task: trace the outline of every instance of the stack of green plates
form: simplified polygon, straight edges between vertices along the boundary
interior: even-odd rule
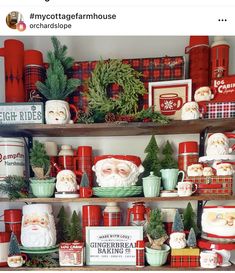
[[[20,249],[22,253],[33,254],[45,254],[57,252],[58,250],[59,245],[55,245],[50,247],[34,247],[28,248],[30,247],[25,247],[21,245],[20,248]]]
[[[93,192],[94,195],[100,197],[123,197],[138,196],[142,194],[143,188],[142,186],[132,186],[130,187],[94,187],[92,188]]]

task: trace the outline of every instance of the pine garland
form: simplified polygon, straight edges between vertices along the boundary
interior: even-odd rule
[[[28,181],[24,179],[25,178],[18,176],[14,175],[12,176],[8,176],[5,178],[3,183],[0,183],[0,192],[4,193],[2,194],[7,194],[10,200],[18,199],[19,198],[23,198],[27,197],[28,193]]]
[[[88,81],[88,90],[85,94],[88,100],[88,104],[90,108],[102,113],[107,113],[111,112],[116,113],[122,115],[132,114],[137,112],[139,95],[145,94],[146,92],[144,85],[140,80],[141,73],[134,70],[131,66],[127,64],[123,64],[120,60],[111,60],[106,62],[102,60],[97,63],[97,64],[91,76]],[[116,83],[123,88],[123,92],[120,93],[117,98],[109,98],[107,94],[107,86],[112,83]]]

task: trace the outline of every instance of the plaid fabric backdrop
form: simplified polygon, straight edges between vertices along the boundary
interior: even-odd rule
[[[185,255],[179,256],[172,255],[171,258],[171,267],[199,267],[200,265],[200,256],[194,256],[190,255],[190,256]]]
[[[230,118],[235,117],[235,102],[228,102],[214,103],[210,102],[206,104],[206,113],[203,113],[203,117],[206,119],[225,118]]]
[[[176,57],[149,58],[139,59],[125,59],[121,61],[124,63],[130,64],[132,67],[143,75],[141,79],[145,86],[148,91],[148,83],[151,82],[160,81],[179,80],[185,78],[185,62],[184,57],[180,56]],[[68,73],[68,77],[73,78],[77,78],[81,80],[82,84],[73,94],[69,99],[69,102],[75,104],[79,109],[83,110],[87,110],[87,102],[85,97],[81,93],[87,90],[87,84],[86,82],[91,75],[91,73],[94,69],[98,61],[84,61],[82,62],[75,62],[72,68]],[[117,96],[121,89],[117,84],[111,84],[108,88],[107,93],[113,97]],[[140,108],[148,106],[148,95],[145,95],[144,98],[141,98],[139,104]]]
[[[221,195],[232,195],[233,176],[216,176],[206,177],[200,176],[202,177],[188,177],[186,178],[198,185],[198,189],[195,194],[198,195],[216,194]]]

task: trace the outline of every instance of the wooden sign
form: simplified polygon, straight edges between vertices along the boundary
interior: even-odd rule
[[[218,79],[213,80],[213,84],[212,89],[214,93],[214,100],[213,98],[212,102],[231,102],[235,101],[235,75],[230,75],[230,76]]]
[[[136,253],[135,244],[137,240],[143,240],[143,227],[139,226],[124,226],[120,227],[86,227],[86,264],[89,265],[136,265]]]
[[[40,124],[44,123],[44,110],[43,103],[39,102],[29,102],[27,103],[0,103],[0,124],[29,124],[31,123],[36,124]]]

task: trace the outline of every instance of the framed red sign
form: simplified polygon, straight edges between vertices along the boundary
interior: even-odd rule
[[[181,109],[184,103],[191,101],[192,97],[192,82],[189,78],[188,80],[167,81],[161,82],[155,82],[149,83],[149,106],[154,106],[154,111],[158,111],[162,114],[167,116],[171,119],[180,120],[181,118]]]

